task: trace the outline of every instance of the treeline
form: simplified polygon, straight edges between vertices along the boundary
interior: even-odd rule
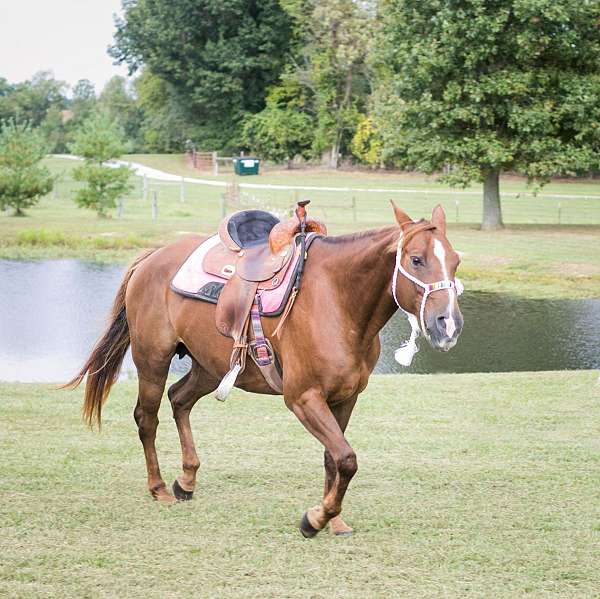
[[[131,151],[154,151],[146,141],[144,137],[153,138],[148,121],[139,100],[144,96],[139,91],[142,77],[131,82],[120,76],[111,78],[98,94],[93,84],[87,79],[80,80],[71,89],[65,82],[58,80],[49,72],[40,72],[30,80],[12,84],[0,77],[0,122],[12,120],[27,123],[41,134],[45,140],[48,152],[67,153],[70,145],[75,139],[76,133],[91,116],[97,113],[102,113],[122,131],[127,140],[126,150]]]
[[[189,139],[200,149],[234,153],[245,149],[281,163],[295,158],[320,159],[335,168],[341,155],[374,165],[380,160],[372,119],[368,116],[372,93],[372,74],[368,63],[376,21],[376,3],[341,0],[318,2],[303,0],[200,0],[141,0],[124,3],[124,18],[118,21],[114,45],[109,51],[116,60],[128,64],[134,79],[114,76],[98,94],[90,81],[82,79],[72,89],[45,71],[34,76],[32,80],[14,84],[0,78],[0,121],[15,117],[41,129],[52,152],[67,152],[76,130],[95,110],[109,115],[124,131],[131,152],[181,152]]]

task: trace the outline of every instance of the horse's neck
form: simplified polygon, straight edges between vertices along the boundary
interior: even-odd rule
[[[392,248],[399,234],[398,227],[388,227],[380,230],[370,231],[354,238],[348,237],[346,242],[331,244],[329,258],[332,262],[329,272],[333,273],[336,284],[340,290],[341,307],[348,315],[349,320],[355,325],[360,339],[369,340],[376,336],[397,309],[391,293],[391,288],[395,259],[395,253]]]

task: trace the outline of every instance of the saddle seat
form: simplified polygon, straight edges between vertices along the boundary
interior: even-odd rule
[[[259,210],[245,210],[236,212],[228,216],[222,221],[218,232],[221,243],[213,248],[207,253],[203,266],[207,272],[229,279],[236,274],[245,281],[262,282],[270,280],[287,266],[294,253],[293,239],[300,231],[300,221],[294,217],[283,223],[271,213]],[[315,232],[326,236],[326,227],[321,223],[313,219],[306,219],[306,232]]]
[[[222,245],[217,247],[207,256],[206,265],[209,271],[219,269],[221,275],[230,278],[234,272],[243,279],[247,281],[260,282],[269,279],[283,268],[292,255],[291,238],[287,244],[276,252],[272,251],[270,243],[270,235],[272,231],[280,222],[278,218],[268,212],[257,210],[245,210],[234,213],[223,220],[219,228],[219,235]]]

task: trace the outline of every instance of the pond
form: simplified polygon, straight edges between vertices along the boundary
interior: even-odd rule
[[[397,313],[382,331],[383,349],[376,373],[407,372],[413,373],[515,371],[600,368],[600,300],[529,300],[493,294],[466,291],[461,300],[461,308],[465,317],[465,328],[457,346],[449,354],[431,350],[423,340],[419,341],[421,349],[410,368],[401,368],[393,359],[393,352],[408,335],[409,328],[405,319]],[[74,260],[18,261],[0,260],[0,381],[49,382],[65,381],[75,373],[89,353],[103,327],[124,270],[123,266],[97,264]],[[188,367],[185,361],[174,360],[173,369],[182,372]],[[130,371],[134,367],[128,356],[124,369]]]

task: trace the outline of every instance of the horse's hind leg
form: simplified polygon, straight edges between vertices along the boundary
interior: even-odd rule
[[[219,381],[209,376],[193,358],[192,361],[192,368],[183,378],[169,388],[168,394],[171,404],[180,439],[182,454],[182,474],[173,482],[173,491],[176,498],[183,501],[192,499],[196,483],[196,474],[200,464],[196,450],[190,423],[190,413],[197,400],[217,388]]]
[[[169,364],[167,362],[166,366],[147,373],[138,369],[139,380],[138,384],[139,388],[137,404],[134,411],[134,417],[138,427],[139,436],[143,446],[146,462],[148,481],[148,488],[153,497],[162,503],[172,503],[176,500],[168,491],[161,475],[155,445],[156,433],[159,421],[158,413],[167,377]]]

